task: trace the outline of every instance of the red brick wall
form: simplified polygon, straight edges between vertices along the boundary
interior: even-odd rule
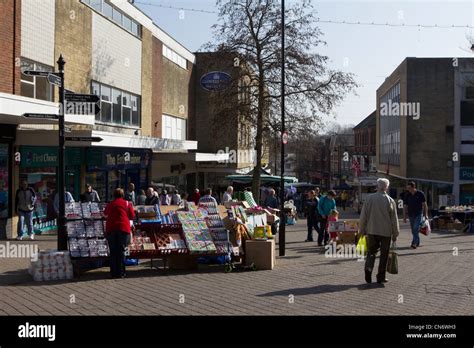
[[[152,94],[152,118],[151,133],[153,137],[162,138],[162,92],[163,86],[162,75],[163,57],[162,52],[163,48],[162,46],[162,42],[157,39],[153,37],[153,61]]]
[[[20,39],[21,25],[21,0],[0,0],[0,12],[1,16],[0,25],[0,65],[1,69],[0,78],[0,92],[15,94],[20,94],[20,77],[21,72],[19,63],[21,54],[21,43]],[[15,15],[16,17],[16,24],[15,21]]]

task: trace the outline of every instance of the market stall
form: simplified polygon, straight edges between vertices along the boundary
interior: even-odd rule
[[[442,230],[456,232],[474,232],[473,220],[474,208],[473,206],[447,206],[437,211],[437,214],[433,218],[432,222],[432,226],[433,230]]]
[[[275,247],[273,236],[278,219],[277,212],[255,206],[251,207],[246,201],[233,201],[221,207],[210,201],[197,206],[192,202],[186,202],[180,206],[135,206],[136,217],[133,223],[131,243],[126,254],[129,260],[150,260],[150,267],[164,271],[171,269],[195,269],[199,263],[216,263],[224,266],[225,272],[230,272],[239,267],[246,269],[273,269],[275,262]],[[69,258],[76,277],[86,270],[108,266],[109,250],[105,234],[105,222],[104,211],[107,204],[95,203],[72,203],[66,205]],[[163,264],[158,267],[155,261],[161,260]],[[36,276],[38,280],[51,278]]]

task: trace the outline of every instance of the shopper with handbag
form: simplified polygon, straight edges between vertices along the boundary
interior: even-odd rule
[[[426,201],[425,194],[421,191],[416,189],[416,185],[414,181],[410,181],[407,185],[407,192],[404,196],[403,200],[404,206],[404,223],[408,222],[407,221],[407,214],[408,216],[413,237],[411,244],[411,248],[415,249],[420,246],[420,240],[419,233],[420,227],[423,222],[423,217],[428,221],[428,207]]]
[[[114,200],[106,206],[104,213],[106,220],[106,237],[109,245],[110,253],[110,269],[112,278],[125,278],[125,263],[126,259],[125,255],[125,251],[131,240],[131,220],[133,220],[135,216],[133,205],[124,199],[124,190],[118,187],[113,194]]]
[[[372,273],[375,263],[376,254],[380,249],[380,255],[379,266],[377,276],[377,283],[381,284],[388,281],[385,277],[391,241],[395,242],[399,234],[399,227],[396,203],[387,193],[390,182],[386,179],[377,179],[377,192],[369,195],[363,205],[360,220],[360,233],[367,236],[367,245],[368,249],[366,258],[365,269],[365,279],[367,283],[372,283]]]

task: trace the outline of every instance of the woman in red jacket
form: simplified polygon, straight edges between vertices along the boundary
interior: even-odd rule
[[[124,193],[123,189],[119,188],[114,191],[114,201],[108,204],[104,212],[106,219],[106,237],[108,241],[110,252],[110,266],[112,278],[125,278],[125,250],[130,243],[131,239],[131,227],[130,220],[134,219],[135,216],[132,204],[124,199]]]

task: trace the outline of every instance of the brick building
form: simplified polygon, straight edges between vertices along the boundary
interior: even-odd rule
[[[66,152],[66,187],[78,200],[86,182],[91,183],[104,201],[110,200],[115,188],[133,182],[137,190],[146,188],[150,182],[171,182],[182,188],[186,186],[186,174],[196,172],[195,161],[213,161],[227,156],[195,152],[199,146],[188,129],[195,111],[194,92],[195,55],[161,29],[147,16],[130,2],[119,0],[1,0],[0,5],[0,61],[2,68],[0,85],[0,231],[7,231],[8,236],[15,236],[15,217],[13,196],[20,180],[26,178],[39,194],[37,225],[48,215],[48,203],[56,187],[58,131],[54,121],[23,118],[24,113],[58,114],[58,89],[49,84],[45,78],[21,74],[22,70],[56,71],[58,58],[61,53],[65,60],[65,87],[74,93],[94,94],[100,97],[100,113],[94,116],[67,112],[64,120],[71,129],[70,136],[97,136],[103,139],[101,143],[68,142]]]
[[[376,157],[376,111],[374,111],[357,125],[353,128],[354,132],[354,149],[353,156],[358,162],[360,166],[361,176],[367,175],[376,171],[375,163]]]
[[[467,58],[406,58],[377,90],[377,135],[376,139],[377,153],[377,172],[393,180],[394,187],[398,188],[398,195],[404,187],[407,180],[415,180],[428,197],[428,205],[435,208],[448,202],[466,204],[474,201],[474,183],[473,179],[474,167],[473,125],[474,113],[473,103],[474,79],[473,73],[474,60]],[[396,110],[396,104],[400,104],[398,116]]]

